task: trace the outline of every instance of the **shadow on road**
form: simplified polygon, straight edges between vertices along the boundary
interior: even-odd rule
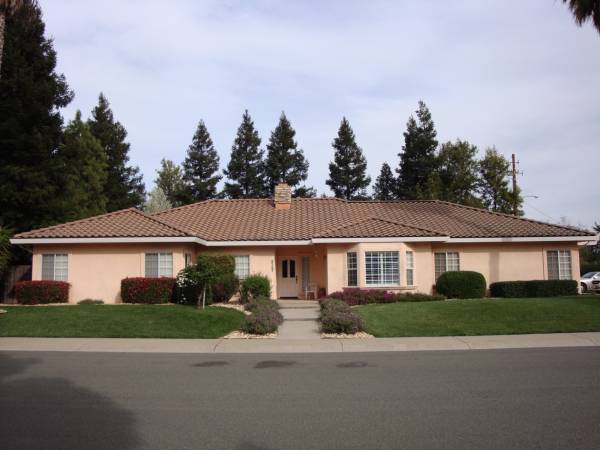
[[[25,372],[28,367],[39,362],[34,358],[19,358],[0,353],[0,433],[3,448],[15,450],[20,449],[37,449],[48,448],[68,450],[73,449],[129,449],[142,448],[143,444],[135,429],[135,419],[133,414],[117,405],[105,396],[74,384],[68,380],[63,378],[28,376]]]

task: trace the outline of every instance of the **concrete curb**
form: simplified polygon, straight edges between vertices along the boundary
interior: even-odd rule
[[[314,353],[424,351],[534,348],[569,347],[600,347],[600,332],[579,333],[480,336],[438,337],[375,338],[371,339],[172,339],[129,339],[107,338],[14,338],[8,337],[0,338],[0,351],[45,351],[90,352],[153,353]]]

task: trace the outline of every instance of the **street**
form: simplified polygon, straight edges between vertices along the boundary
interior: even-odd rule
[[[600,348],[541,349],[324,354],[144,354],[43,352],[0,352],[0,446],[4,449],[227,449],[446,448],[465,449],[600,448]]]

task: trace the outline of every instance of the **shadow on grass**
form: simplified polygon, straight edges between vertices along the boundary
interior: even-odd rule
[[[66,450],[95,449],[130,449],[143,448],[143,444],[135,429],[135,419],[133,414],[117,405],[105,396],[74,384],[66,379],[58,377],[37,377],[24,373],[28,367],[39,362],[37,359],[15,357],[0,353],[0,425],[1,447],[12,450],[49,448]]]

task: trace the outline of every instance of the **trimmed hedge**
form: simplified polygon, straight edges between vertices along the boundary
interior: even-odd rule
[[[278,328],[283,322],[283,317],[279,311],[279,306],[275,301],[267,299],[260,299],[262,300],[251,302],[255,304],[252,308],[253,311],[251,315],[247,316],[241,328],[244,332],[251,334],[257,334],[262,335],[276,332]]]
[[[351,306],[375,303],[415,302],[430,301],[438,301],[446,299],[441,295],[432,295],[417,293],[388,292],[387,290],[376,289],[345,288],[344,290],[331,293],[329,297],[340,300]]]
[[[136,303],[151,304],[166,303],[170,302],[173,298],[175,279],[167,277],[151,278],[135,277],[137,278],[126,278],[121,281],[121,296],[123,303]]]
[[[244,307],[245,310],[251,312],[255,312],[260,306],[265,305],[279,311],[279,304],[274,300],[272,300],[266,297],[259,297],[252,300],[245,304]]]
[[[321,329],[323,333],[346,334],[353,334],[364,330],[364,322],[360,317],[353,313],[349,305],[345,302],[338,299],[328,298],[320,301],[321,311]]]
[[[29,305],[59,303],[67,303],[69,295],[69,283],[61,281],[42,280],[40,281],[20,281],[15,284],[15,296],[17,303]]]
[[[436,285],[436,289],[437,293],[444,295],[449,298],[457,298],[461,299],[476,298],[481,298],[485,297],[486,291],[486,281],[484,277],[481,273],[473,271],[449,271],[441,274],[438,279]]]
[[[528,297],[548,297],[578,295],[578,282],[575,280],[532,280],[530,281],[513,281],[495,282],[490,285],[490,289],[492,297],[505,297],[509,298]]]
[[[255,275],[251,275],[241,282],[240,289],[240,303],[248,303],[252,298],[264,297],[271,298],[271,287],[269,279],[263,275],[257,274]]]
[[[229,273],[224,275],[218,280],[210,287],[211,301],[214,302],[228,302],[234,294],[238,291],[239,287],[239,280],[237,276],[233,273]]]

